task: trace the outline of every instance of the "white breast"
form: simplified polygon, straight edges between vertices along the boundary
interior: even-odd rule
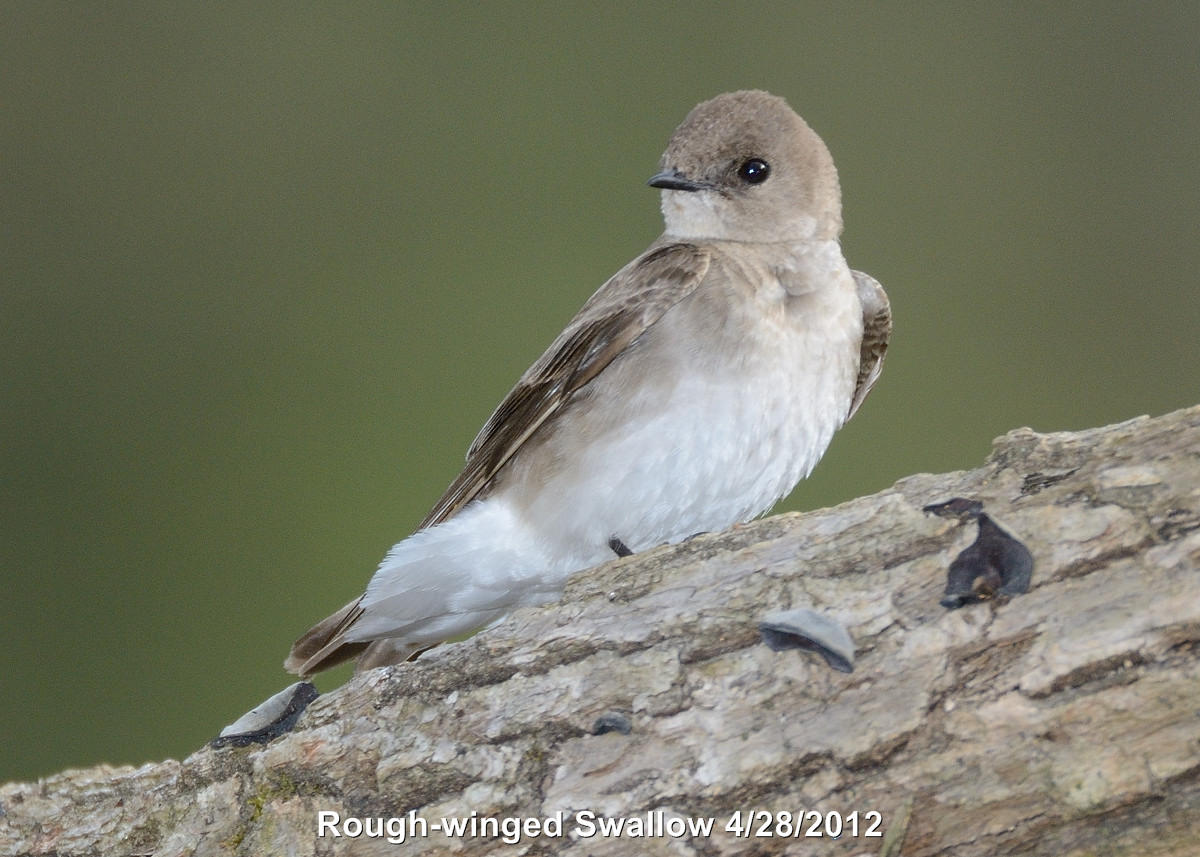
[[[814,467],[845,418],[852,397],[862,328],[861,311],[851,276],[834,241],[835,264],[827,251],[808,261],[826,269],[814,280],[814,264],[805,265],[805,275],[762,283],[758,289],[698,295],[676,306],[655,325],[635,355],[603,373],[604,386],[591,400],[575,404],[548,447],[561,466],[540,472],[549,477],[534,489],[525,485],[521,515],[558,572],[564,575],[612,557],[608,542],[614,536],[636,551],[747,521],[765,512]]]

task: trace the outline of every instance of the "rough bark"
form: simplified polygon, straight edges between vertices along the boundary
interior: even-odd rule
[[[907,477],[889,490],[830,509],[782,516],[610,563],[572,578],[562,603],[519,612],[498,627],[399,668],[371,671],[312,703],[293,732],[265,746],[199,750],[182,762],[76,771],[0,789],[0,853],[265,855],[454,853],[603,855],[884,854],[885,839],[865,837],[868,810],[880,812],[891,855],[1195,855],[1200,836],[1200,407],[1083,432],[1041,435],[1022,428],[1001,439],[977,471]],[[938,605],[950,561],[973,540],[976,527],[921,512],[923,506],[957,496],[972,498],[1031,549],[1036,562],[1030,594],[948,610]],[[401,845],[382,838],[317,836],[321,810],[358,818],[478,816],[545,819],[566,810],[562,836],[524,836],[514,845],[493,836],[412,835]],[[810,653],[768,650],[755,627],[763,613],[808,605],[841,619],[857,641],[855,672],[836,673]],[[722,830],[738,812],[840,812],[848,827],[841,837],[742,837]],[[715,819],[711,836],[580,837],[571,810],[612,817]],[[633,730],[593,734],[598,717],[623,713]],[[859,811],[859,836],[849,834],[848,815]]]

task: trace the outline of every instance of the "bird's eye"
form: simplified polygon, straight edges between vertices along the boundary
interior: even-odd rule
[[[740,178],[747,183],[757,185],[765,181],[770,176],[770,168],[769,164],[762,160],[757,158],[751,158],[742,163],[738,168],[737,173]]]

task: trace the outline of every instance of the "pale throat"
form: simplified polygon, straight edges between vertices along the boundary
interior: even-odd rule
[[[797,212],[788,217],[786,223],[763,223],[755,225],[754,235],[746,235],[746,224],[730,224],[729,203],[717,193],[708,191],[697,192],[664,190],[662,194],[661,207],[667,235],[689,241],[757,241],[775,231],[772,227],[778,227],[778,234],[765,238],[769,241],[781,240],[802,242],[817,239],[822,231],[822,221],[810,214]]]

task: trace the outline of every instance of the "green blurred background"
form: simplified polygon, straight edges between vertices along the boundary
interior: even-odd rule
[[[897,323],[887,370],[870,401],[786,507],[811,508],[878,491],[908,473],[977,467],[996,436],[1013,428],[1078,429],[1200,403],[1200,142],[1200,4],[939,4],[905,12],[839,3],[548,5],[281,4],[0,5],[0,503],[0,780],[41,776],[62,768],[186,756],[241,713],[290,681],[279,666],[294,636],[359,592],[388,547],[410,532],[457,471],[466,447],[495,404],[592,291],[659,234],[658,193],[644,186],[672,129],[695,103],[722,91],[759,86],[786,97],[827,142],[842,173],[848,260],[883,281],[892,299]]]

